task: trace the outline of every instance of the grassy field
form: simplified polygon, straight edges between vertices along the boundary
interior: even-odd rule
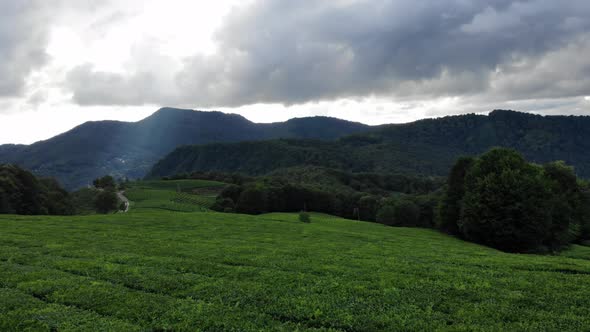
[[[259,216],[197,212],[170,211],[165,208],[142,207],[140,200],[130,212],[104,216],[48,217],[0,216],[0,331],[201,331],[420,331],[429,330],[590,331],[590,247],[575,246],[559,256],[514,255],[464,242],[429,230],[387,227],[376,224],[350,221],[323,215],[312,215],[312,224],[299,223],[295,214],[271,214]],[[134,192],[140,196],[156,190],[152,184]],[[170,197],[158,196],[160,204]],[[160,190],[175,192],[173,187]]]
[[[170,181],[144,181],[134,182],[130,184],[130,188],[126,190],[125,195],[131,200],[131,210],[135,211],[140,210],[154,210],[152,209],[182,212],[205,212],[214,202],[219,191],[223,188],[224,184],[219,182],[199,180],[172,180]]]

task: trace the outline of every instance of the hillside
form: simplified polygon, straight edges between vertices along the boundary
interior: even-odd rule
[[[258,216],[196,212],[198,213],[132,210],[128,213],[105,216],[46,217],[0,216],[0,330],[85,331],[181,331],[192,330],[219,331],[426,331],[443,329],[467,331],[556,331],[584,331],[590,329],[590,249],[577,245],[558,256],[514,255],[464,242],[431,230],[387,227],[371,223],[361,223],[312,213],[311,224],[300,223],[295,214],[273,214]]]
[[[213,171],[236,172],[252,175],[261,175],[283,168],[309,165],[333,168],[354,172],[398,173],[412,174],[445,175],[458,156],[479,154],[495,146],[511,147],[519,151],[529,160],[541,163],[557,160],[563,160],[576,167],[577,173],[583,177],[590,177],[590,117],[578,116],[542,116],[519,112],[498,110],[487,115],[465,115],[423,120],[407,124],[383,126],[363,134],[358,134],[331,141],[288,139],[227,144],[223,143],[180,147],[156,164],[148,176],[157,177],[196,171]]]
[[[142,178],[155,162],[178,146],[192,144],[202,144],[214,142],[230,142],[260,140],[284,137],[289,138],[312,138],[329,140],[366,130],[369,126],[332,118],[320,117],[293,119],[283,123],[257,124],[249,121],[241,116],[216,112],[204,112],[167,108],[163,108],[149,117],[136,123],[112,121],[88,122],[53,138],[30,145],[0,145],[0,163],[14,163],[31,170],[36,174],[55,177],[68,188],[75,188],[87,185],[96,177],[106,174],[110,174],[116,177]]]
[[[0,164],[0,214],[44,215],[70,215],[75,213],[75,207],[68,192],[63,189],[54,179],[38,178],[28,171],[13,165],[7,164]]]

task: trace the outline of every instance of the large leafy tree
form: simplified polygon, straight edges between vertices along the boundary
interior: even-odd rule
[[[113,191],[116,187],[116,183],[113,177],[108,175],[103,177],[95,179],[92,184],[97,188],[102,189],[113,189]]]
[[[582,220],[579,211],[584,205],[581,191],[573,167],[568,166],[562,161],[547,164],[543,166],[544,174],[548,181],[549,187],[552,193],[552,200],[544,207],[551,208],[552,214],[552,227],[545,241],[545,245],[552,249],[557,249],[576,240],[580,235]]]
[[[516,252],[535,250],[542,246],[552,229],[552,209],[547,207],[548,202],[552,202],[552,194],[550,186],[545,178],[541,167],[530,164],[519,154],[513,150],[507,149],[495,148],[478,158],[469,170],[465,179],[465,195],[462,202],[461,218],[458,225],[461,232],[467,239],[503,250]]]
[[[8,165],[0,165],[0,213],[9,213],[29,215],[38,215],[53,214],[66,215],[74,213],[73,205],[69,194],[54,179],[39,179],[28,171],[16,166],[7,164]]]
[[[451,234],[459,234],[458,222],[461,214],[461,202],[465,193],[465,177],[467,172],[474,162],[474,158],[470,157],[463,157],[458,159],[454,166],[452,167],[447,184],[447,190],[443,198],[439,207],[438,227],[442,230]]]
[[[267,197],[265,191],[261,188],[253,186],[242,191],[240,195],[236,207],[239,213],[255,214],[259,214],[267,212]]]
[[[117,196],[115,192],[111,190],[104,190],[97,194],[95,201],[95,207],[97,212],[105,214],[118,209],[119,205],[118,204],[118,200]]]

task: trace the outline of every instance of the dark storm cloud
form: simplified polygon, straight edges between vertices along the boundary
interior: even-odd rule
[[[449,0],[426,1],[406,0],[334,0],[328,1],[306,0],[261,0],[230,14],[216,36],[219,47],[217,54],[209,56],[195,56],[186,60],[185,66],[176,76],[176,86],[160,96],[160,103],[192,103],[201,106],[236,106],[261,102],[291,104],[348,97],[387,96],[398,98],[431,98],[443,96],[465,96],[486,93],[495,98],[515,99],[568,97],[581,95],[590,90],[587,76],[590,60],[583,54],[590,49],[590,2],[583,0],[556,1],[548,0],[511,1],[507,0],[485,1]],[[92,82],[93,68],[81,67],[70,81],[75,100],[82,104],[103,103],[140,104],[159,99],[156,90],[140,87],[149,83],[136,74],[96,75],[100,84],[85,85],[74,78],[86,76]],[[152,69],[154,79],[167,68]],[[130,92],[139,86],[144,93]],[[122,91],[128,91],[130,96],[121,96]]]
[[[22,93],[28,73],[44,65],[48,58],[45,52],[48,41],[48,28],[47,24],[49,19],[48,8],[43,1],[9,1],[1,0],[0,5],[0,97],[13,97],[18,96]]]

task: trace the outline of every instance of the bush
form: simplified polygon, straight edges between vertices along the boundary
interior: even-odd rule
[[[374,196],[365,196],[360,198],[358,205],[360,217],[361,220],[370,221],[376,221],[376,217],[379,206],[379,199]]]
[[[95,179],[93,182],[93,184],[95,188],[104,189],[110,189],[114,190],[116,187],[116,183],[113,177],[108,175],[103,177]]]
[[[380,208],[380,209],[377,214],[377,222],[382,224],[389,225],[395,225],[395,206],[393,205],[385,205]]]
[[[394,200],[386,200],[383,205],[379,210],[377,214],[377,221],[383,224],[392,226],[409,227],[421,227],[420,218],[420,207],[409,197],[404,197]]]
[[[299,221],[305,223],[311,223],[311,217],[309,213],[303,211],[299,213]]]
[[[96,196],[95,203],[96,212],[106,214],[112,211],[117,210],[118,206],[118,200],[117,196],[115,192],[110,190],[103,190]]]
[[[242,187],[238,186],[239,185],[230,184],[223,189],[219,196],[223,198],[227,198],[232,200],[233,202],[237,202],[243,190]]]
[[[224,198],[220,196],[219,196],[211,208],[212,210],[222,212],[233,212],[235,209],[235,205],[234,201],[230,198]]]
[[[236,205],[236,210],[241,213],[252,214],[261,214],[267,212],[267,199],[265,191],[261,188],[255,187],[251,187],[242,191],[239,197],[238,201]]]

